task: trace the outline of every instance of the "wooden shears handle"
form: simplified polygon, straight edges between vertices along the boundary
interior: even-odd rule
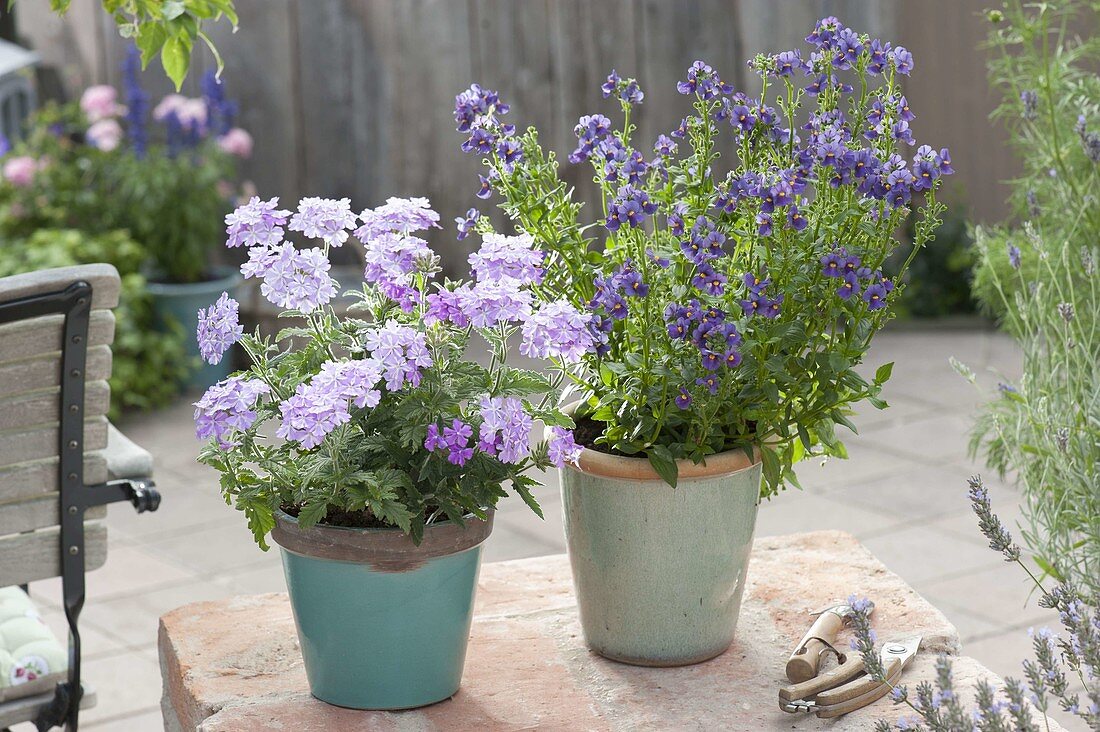
[[[817,674],[822,654],[833,645],[845,622],[844,618],[832,611],[825,611],[816,618],[805,639],[795,650],[787,662],[785,671],[789,681],[796,684],[813,679]]]

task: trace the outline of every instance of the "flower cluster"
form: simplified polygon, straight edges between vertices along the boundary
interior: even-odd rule
[[[212,364],[218,364],[225,353],[243,334],[243,327],[239,322],[239,303],[223,291],[218,301],[206,309],[201,309],[198,314],[198,324],[197,337],[203,359]]]
[[[222,450],[229,450],[238,444],[230,439],[237,432],[243,432],[249,429],[257,419],[256,404],[257,400],[270,391],[269,386],[261,380],[247,378],[243,376],[232,376],[209,388],[195,405],[196,436],[202,440],[213,438]]]
[[[486,168],[479,197],[500,194],[506,214],[545,251],[533,314],[556,302],[587,310],[587,343],[573,351],[533,346],[532,352],[556,361],[587,389],[581,416],[605,423],[596,443],[629,455],[644,454],[670,482],[675,480],[675,458],[701,459],[713,452],[774,440],[765,464],[769,492],[790,478],[793,461],[811,454],[845,454],[831,430],[847,404],[876,396],[889,370],[869,382],[855,372],[874,333],[888,320],[887,303],[908,262],[897,271],[885,271],[888,256],[900,243],[895,234],[915,209],[919,211],[917,247],[927,240],[942,209],[935,191],[953,171],[949,151],[917,144],[910,126],[916,116],[897,81],[913,71],[913,57],[905,48],[857,33],[834,18],[824,18],[806,38],[811,48],[755,57],[749,66],[763,77],[759,96],[737,91],[703,60],[692,64],[676,90],[691,101],[692,111],[672,130],[648,144],[635,143],[631,112],[645,98],[637,82],[612,71],[600,91],[622,109],[622,125],[599,113],[579,118],[569,163],[590,165],[602,196],[600,226],[580,221],[580,211],[533,131],[521,134],[503,120],[509,106],[476,84],[457,98],[455,116],[466,138],[462,149],[482,152]],[[523,156],[513,161],[489,154],[502,139],[514,140]],[[474,208],[458,222],[461,230],[493,228]],[[717,155],[720,137],[729,135],[737,156]]]
[[[200,314],[199,339],[204,356],[215,362],[237,341],[253,362],[247,372],[214,386],[196,405],[196,431],[201,440],[213,437],[200,458],[222,471],[225,497],[244,511],[261,547],[276,510],[288,509],[306,526],[323,520],[331,507],[344,514],[360,512],[379,525],[399,527],[419,540],[426,524],[442,517],[458,522],[472,514],[481,518],[504,494],[505,482],[537,511],[526,470],[578,459],[579,447],[558,433],[537,449],[530,440],[537,419],[566,432],[571,419],[547,404],[565,373],[548,376],[507,366],[509,346],[521,332],[520,349],[526,355],[578,360],[591,346],[586,315],[564,301],[532,309],[533,289],[543,283],[545,255],[530,236],[502,236],[489,232],[470,260],[475,282],[434,282],[439,260],[416,232],[438,227],[439,217],[425,198],[394,199],[353,215],[349,199],[302,198],[294,212],[279,208],[279,200],[252,198],[226,217],[228,247],[248,247],[243,276],[261,279],[260,293],[300,322],[272,339],[243,333],[237,318],[238,304],[226,295]],[[366,261],[363,288],[349,291],[349,316],[339,316],[329,304],[337,294],[327,254],[353,235],[362,242]],[[486,342],[492,355],[488,367],[463,360],[475,332]],[[320,243],[314,247],[286,240],[287,233]]]

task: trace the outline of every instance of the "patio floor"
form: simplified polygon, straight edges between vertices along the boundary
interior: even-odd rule
[[[957,624],[967,653],[1002,675],[1020,675],[1019,662],[1029,654],[1028,626],[1056,623],[1056,619],[1029,599],[1023,576],[986,547],[966,500],[966,478],[983,467],[967,457],[968,430],[981,394],[952,370],[947,361],[952,355],[974,368],[986,393],[993,389],[1001,372],[1012,378],[1019,369],[1019,356],[1010,340],[988,331],[892,331],[879,336],[868,363],[871,368],[890,360],[897,362],[885,395],[892,407],[884,412],[864,410],[856,420],[862,434],[849,440],[850,461],[804,464],[799,473],[806,490],[789,492],[761,507],[757,533],[762,536],[829,528],[849,531]],[[157,625],[160,614],[188,602],[285,589],[278,552],[262,553],[255,547],[240,515],[223,505],[215,472],[197,464],[189,400],[183,400],[169,409],[129,419],[120,425],[126,434],[155,455],[157,482],[164,499],[158,514],[139,516],[117,505],[109,514],[110,550],[107,566],[88,576],[89,597],[82,617],[86,678],[98,689],[99,705],[82,716],[83,727],[117,732],[161,730],[160,677],[156,652]],[[560,499],[554,474],[537,494],[547,516],[541,522],[517,499],[503,503],[485,551],[486,562],[564,552]],[[33,584],[31,588],[58,634],[65,630],[58,580]],[[997,510],[1011,526],[1019,515],[1014,492],[989,476],[987,480]]]

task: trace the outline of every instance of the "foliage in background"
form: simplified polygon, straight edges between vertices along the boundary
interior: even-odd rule
[[[393,199],[356,217],[348,200],[302,198],[295,213],[256,197],[228,217],[229,247],[246,246],[249,254],[241,274],[262,279],[260,292],[294,324],[274,334],[243,335],[238,303],[225,294],[200,316],[198,339],[205,359],[216,364],[238,340],[252,361],[250,368],[211,387],[196,405],[197,436],[207,441],[199,460],[221,471],[224,497],[244,513],[261,548],[280,508],[290,513],[306,528],[321,522],[343,526],[400,528],[419,543],[427,524],[448,519],[461,524],[470,514],[483,519],[505,493],[506,482],[541,516],[526,471],[577,458],[567,429],[573,422],[548,403],[562,378],[508,366],[509,340],[521,330],[512,320],[517,305],[543,277],[530,237],[495,237],[472,257],[476,283],[436,282],[441,260],[416,233],[437,225],[439,217],[425,199]],[[347,316],[338,316],[330,304],[338,292],[330,271],[329,252],[347,242],[352,228],[366,251],[365,282]],[[553,336],[537,313],[524,323],[521,352],[535,339]],[[536,419],[554,428],[553,436],[531,448],[531,433]],[[283,238],[288,229],[323,244],[301,250]],[[468,350],[491,353],[488,365],[465,360]]]
[[[112,16],[122,37],[132,39],[140,50],[143,69],[159,54],[165,72],[179,90],[189,70],[195,41],[202,40],[214,55],[219,75],[224,65],[220,55],[203,28],[203,24],[220,20],[224,16],[237,30],[238,18],[232,0],[102,0],[103,7]],[[68,12],[72,0],[50,0],[51,9],[61,16]]]
[[[48,105],[33,117],[26,139],[4,158],[6,185],[0,185],[0,234],[24,238],[40,228],[77,228],[93,234],[123,229],[143,245],[148,258],[141,268],[152,278],[176,282],[194,282],[204,278],[211,254],[223,237],[219,221],[231,207],[236,172],[235,157],[251,154],[251,140],[248,133],[232,126],[236,107],[224,97],[223,86],[209,75],[204,79],[202,100],[170,95],[151,110],[147,96],[138,83],[136,52],[132,51],[125,64],[124,106],[111,86],[94,86],[84,92],[80,104]],[[23,177],[7,174],[14,161],[24,161],[34,169]]]
[[[892,687],[891,697],[896,704],[906,704],[915,716],[901,718],[895,729],[910,732],[1035,732],[1050,728],[1046,721],[1053,702],[1088,725],[1090,730],[1100,730],[1100,594],[1079,591],[1074,585],[1060,584],[1049,592],[1021,560],[1022,551],[998,517],[992,511],[989,496],[979,476],[969,480],[969,495],[982,534],[988,539],[990,548],[1000,553],[1006,561],[1018,564],[1036,585],[1040,607],[1057,610],[1064,635],[1060,637],[1045,627],[1033,633],[1035,659],[1023,662],[1024,682],[1008,677],[1003,689],[996,689],[984,679],[976,683],[974,709],[966,709],[953,683],[950,658],[943,654],[936,660],[937,683],[921,682],[911,693],[907,687],[888,682],[871,628],[869,602],[852,598],[849,602],[856,611],[852,622],[856,637],[852,644],[861,654],[869,676]],[[890,732],[893,728],[887,721],[878,721],[875,732]],[[1084,698],[1070,689],[1076,682],[1084,689]],[[1042,715],[1042,725],[1036,722],[1033,710]]]
[[[1026,6],[1015,0],[989,15],[993,21],[991,79],[1004,98],[995,115],[1006,125],[1026,173],[1013,183],[1014,220],[1001,226],[976,229],[975,292],[983,307],[1000,318],[1003,329],[1019,342],[1023,352],[1023,374],[1018,383],[1002,385],[1000,396],[984,407],[973,435],[972,450],[984,452],[991,468],[1015,475],[1024,495],[1025,539],[1045,574],[1100,592],[1100,331],[1100,275],[1097,271],[1100,237],[1100,78],[1094,71],[1100,63],[1100,38],[1077,38],[1074,33],[1084,12],[1100,13],[1100,2],[1070,0]]]
[[[633,141],[632,112],[645,96],[634,80],[610,75],[602,93],[620,104],[624,119],[617,130],[603,114],[583,116],[576,127],[578,146],[568,160],[592,166],[602,196],[588,224],[558,172],[555,156],[543,150],[534,127],[520,133],[504,119],[509,107],[494,93],[475,85],[457,98],[455,115],[465,151],[485,155],[482,197],[501,195],[501,206],[519,229],[535,237],[547,258],[547,280],[536,292],[544,302],[563,297],[587,313],[595,346],[576,364],[564,364],[584,405],[577,417],[595,422],[598,433],[590,448],[646,457],[667,483],[677,484],[676,459],[701,460],[725,450],[762,448],[765,496],[796,480],[792,464],[812,455],[847,456],[835,427],[851,428],[851,405],[865,399],[880,409],[887,405],[877,397],[892,368],[885,364],[869,383],[856,371],[875,333],[890,319],[895,282],[881,272],[887,257],[900,245],[895,234],[915,206],[913,195],[924,192],[914,240],[899,275],[932,235],[943,209],[935,194],[943,176],[952,172],[948,151],[916,146],[908,123],[915,117],[898,84],[914,67],[908,50],[858,33],[826,17],[805,40],[813,46],[805,59],[800,49],[756,58],[749,64],[763,79],[760,100],[735,91],[699,60],[677,88],[693,106],[679,128],[653,141]],[[728,177],[713,176],[718,135],[732,135],[738,154]],[[459,230],[490,231],[489,219],[472,210]],[[808,106],[809,125],[795,122]]]
[[[895,312],[901,317],[934,318],[975,313],[975,305],[971,295],[971,270],[974,263],[973,240],[969,231],[964,208],[955,205],[947,207],[941,224],[935,228],[932,239],[927,243],[920,256],[913,260],[906,275],[906,285],[895,306]],[[887,271],[894,272],[904,263],[904,257],[896,253],[887,266]],[[916,234],[916,220],[911,218],[906,224],[906,234],[911,240]]]
[[[120,271],[122,285],[119,304],[114,312],[116,321],[111,380],[111,418],[116,417],[123,408],[147,409],[168,403],[178,391],[178,383],[186,375],[187,361],[184,353],[182,332],[160,333],[153,328],[153,318],[143,276],[137,271],[145,256],[142,247],[123,232],[109,232],[93,235],[76,230],[40,229],[24,239],[0,239],[0,277],[42,269],[101,262],[112,264]]]

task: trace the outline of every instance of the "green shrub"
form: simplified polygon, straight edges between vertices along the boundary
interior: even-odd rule
[[[146,256],[142,247],[124,232],[111,232],[94,235],[71,229],[39,229],[27,238],[0,239],[0,277],[42,269],[98,262],[110,263],[119,270],[122,280],[120,302],[115,311],[116,329],[113,351],[111,417],[116,417],[123,408],[147,409],[168,404],[176,394],[190,364],[183,348],[185,335],[179,327],[170,332],[158,332],[153,326],[153,316],[144,278],[138,271]]]

